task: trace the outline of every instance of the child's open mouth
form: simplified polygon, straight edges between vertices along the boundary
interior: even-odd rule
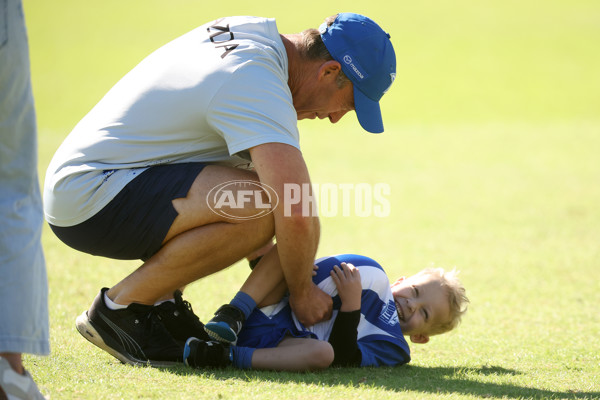
[[[395,303],[397,310],[399,318],[401,321],[405,322],[405,318],[404,313],[402,308],[398,302],[399,301],[395,301]]]

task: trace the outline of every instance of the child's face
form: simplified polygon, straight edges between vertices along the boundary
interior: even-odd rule
[[[410,335],[411,342],[420,343],[427,343],[433,328],[450,319],[450,309],[445,288],[442,287],[439,278],[433,275],[426,274],[412,276],[407,278],[403,277],[394,282],[391,287],[395,301],[401,328],[404,335]]]

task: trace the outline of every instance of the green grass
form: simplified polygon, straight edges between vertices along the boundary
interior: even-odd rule
[[[413,273],[430,265],[459,268],[472,303],[462,325],[455,332],[437,337],[425,346],[413,346],[413,363],[394,369],[334,369],[317,373],[296,374],[232,370],[209,371],[139,368],[122,365],[81,338],[74,328],[74,318],[87,308],[101,286],[111,286],[136,267],[136,262],[113,261],[81,254],[64,246],[46,228],[43,238],[49,273],[52,354],[48,357],[26,357],[26,363],[45,393],[56,399],[178,398],[235,399],[287,398],[292,399],[403,399],[550,398],[591,399],[600,397],[600,206],[600,52],[600,6],[596,0],[504,1],[475,2],[442,0],[434,2],[346,2],[342,9],[368,14],[391,32],[399,59],[397,82],[383,102],[386,133],[378,136],[362,133],[352,115],[333,127],[324,122],[301,122],[302,144],[314,183],[382,182],[391,185],[391,215],[386,218],[335,217],[322,219],[321,255],[352,251],[371,256],[382,263],[391,277]],[[38,115],[41,178],[55,150],[74,125],[124,73],[157,47],[200,24],[223,15],[247,14],[277,17],[281,32],[294,32],[319,24],[323,17],[339,11],[338,6],[310,0],[299,6],[277,1],[216,3],[180,1],[96,1],[92,2],[24,0],[29,31],[34,89]],[[241,264],[191,285],[186,293],[197,314],[206,320],[217,306],[230,299],[249,271]]]

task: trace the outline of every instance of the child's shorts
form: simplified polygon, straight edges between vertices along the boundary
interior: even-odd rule
[[[307,331],[301,331],[297,329],[292,318],[292,313],[290,305],[286,302],[281,302],[269,311],[265,308],[259,309],[255,309],[245,322],[241,331],[238,337],[237,345],[242,347],[261,348],[270,348],[275,347],[287,336],[302,338],[315,338],[317,336]]]

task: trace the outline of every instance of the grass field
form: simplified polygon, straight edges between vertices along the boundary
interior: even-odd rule
[[[64,246],[46,228],[43,238],[49,273],[52,356],[26,357],[26,363],[44,392],[54,399],[324,399],[466,399],[489,398],[526,399],[600,399],[600,78],[600,4],[595,0],[502,1],[348,2],[341,6],[308,0],[302,6],[273,1],[219,3],[151,0],[90,2],[25,0],[39,130],[39,164],[41,179],[55,150],[74,125],[121,76],[155,48],[207,21],[225,15],[247,14],[277,17],[280,31],[287,33],[318,26],[323,17],[343,10],[368,14],[391,32],[398,57],[398,79],[383,101],[386,132],[378,137],[361,131],[353,115],[334,126],[322,121],[300,122],[304,151],[314,183],[387,183],[390,187],[390,214],[387,218],[322,217],[322,239],[318,256],[346,252],[365,254],[378,260],[392,277],[409,274],[431,265],[460,269],[472,303],[462,325],[454,332],[434,338],[428,345],[412,346],[413,360],[408,366],[390,369],[332,369],[323,372],[295,374],[248,371],[133,368],[121,364],[80,337],[74,326],[74,318],[88,307],[100,287],[113,285],[139,264],[135,262],[118,262],[81,254]],[[235,293],[249,271],[242,263],[190,286],[185,294],[203,320]]]

